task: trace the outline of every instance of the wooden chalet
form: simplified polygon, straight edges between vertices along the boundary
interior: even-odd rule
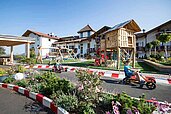
[[[117,67],[119,70],[120,66],[120,60],[122,60],[128,55],[129,55],[133,62],[132,66],[135,67],[135,63],[136,45],[136,38],[134,34],[136,32],[140,32],[141,30],[139,26],[138,26],[134,20],[130,20],[116,25],[110,29],[101,34],[100,47],[101,51],[104,51],[105,58],[106,60],[106,54],[107,50],[117,51]]]

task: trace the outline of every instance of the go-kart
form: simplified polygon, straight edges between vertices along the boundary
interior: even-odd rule
[[[138,84],[140,88],[144,88],[143,87],[145,84],[147,88],[151,90],[156,88],[156,81],[154,77],[146,76],[141,75],[143,74],[138,75],[140,76],[140,80],[142,81],[137,81],[136,78],[136,76],[132,76],[130,77],[126,75],[126,72],[125,74],[125,78],[121,81],[125,84]]]
[[[56,64],[55,62],[53,69],[52,67],[52,72],[61,73],[63,69],[62,65],[60,64]]]

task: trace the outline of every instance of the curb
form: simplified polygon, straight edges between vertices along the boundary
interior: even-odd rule
[[[116,71],[105,70],[95,69],[89,69],[90,72],[95,72],[101,75],[101,76],[113,78],[117,79],[121,79],[121,81],[124,77],[125,79],[125,75],[124,72]],[[61,66],[63,67],[65,71],[75,72],[76,69],[81,69],[85,70],[89,68],[79,67],[65,66]],[[157,83],[163,84],[167,84],[170,85],[171,83],[171,79],[163,79],[155,78]],[[36,65],[31,68],[38,69],[50,69],[54,68],[53,66],[45,65]],[[30,68],[30,66],[25,66],[25,68]]]
[[[22,94],[27,97],[31,98],[39,102],[45,106],[49,108],[56,114],[69,114],[67,111],[60,107],[57,107],[54,102],[50,99],[46,97],[41,94],[33,92],[28,91],[30,90],[25,89],[25,88],[10,84],[0,83],[0,87],[9,89],[17,92]]]

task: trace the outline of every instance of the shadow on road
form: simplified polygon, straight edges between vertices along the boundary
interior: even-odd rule
[[[107,83],[116,84],[121,84],[120,82],[122,81],[117,80],[105,79],[99,79]],[[123,85],[124,84],[122,84],[122,85]]]
[[[140,89],[139,84],[122,84],[122,81],[121,80],[117,80],[105,79],[100,79],[103,81],[107,83],[113,84],[117,84],[125,86],[130,86],[132,88],[136,89],[149,90],[149,89],[145,87],[145,84],[142,89],[141,87]]]
[[[23,110],[27,111],[25,112],[30,112],[30,114],[45,114],[45,112],[48,112],[46,114],[56,114],[54,113],[50,110],[50,109],[35,101],[36,102],[28,102],[30,103],[26,102],[25,103],[25,104],[23,108]]]

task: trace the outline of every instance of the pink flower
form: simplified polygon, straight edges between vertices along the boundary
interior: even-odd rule
[[[83,90],[84,88],[83,84],[82,86],[81,84],[78,88],[79,91]]]
[[[107,110],[106,114],[110,114],[109,110],[108,112]]]

